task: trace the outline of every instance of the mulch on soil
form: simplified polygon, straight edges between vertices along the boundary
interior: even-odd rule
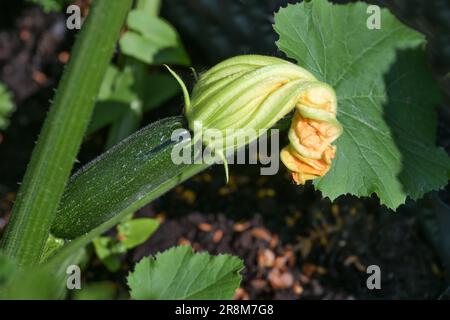
[[[421,236],[416,218],[408,214],[394,214],[380,207],[375,199],[362,200],[352,197],[342,197],[333,203],[321,197],[311,186],[299,187],[292,185],[287,177],[282,175],[261,178],[254,169],[231,168],[239,173],[231,176],[229,186],[216,177],[223,177],[222,168],[215,168],[192,179],[139,212],[137,216],[150,216],[159,218],[163,222],[159,230],[144,244],[137,248],[132,256],[132,261],[137,261],[142,257],[178,245],[188,244],[198,251],[206,250],[211,253],[228,253],[240,256],[245,261],[244,280],[241,288],[236,294],[236,299],[319,299],[390,298],[436,298],[445,288],[443,272],[430,247]],[[382,273],[382,290],[369,291],[366,286],[367,276],[366,267],[373,264],[380,266]]]

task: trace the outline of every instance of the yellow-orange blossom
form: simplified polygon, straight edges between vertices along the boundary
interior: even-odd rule
[[[336,152],[336,147],[331,143],[338,138],[342,131],[342,129],[336,119],[336,99],[334,93],[323,88],[316,88],[305,93],[296,106],[296,110],[291,125],[289,133],[290,144],[281,151],[281,159],[285,165],[291,172],[293,180],[298,184],[302,184],[306,181],[320,177],[326,174],[330,168]]]
[[[343,130],[336,118],[337,100],[334,90],[328,85],[317,80],[310,72],[290,62],[277,58],[258,55],[242,55],[225,60],[201,75],[194,87],[191,98],[181,79],[169,69],[182,86],[185,102],[185,109],[190,129],[194,130],[197,123],[205,129],[216,129],[223,133],[223,140],[232,141],[232,148],[240,148],[238,136],[247,129],[258,130],[259,133],[269,129],[283,117],[295,108],[295,112],[289,133],[290,144],[281,151],[281,160],[291,172],[295,182],[301,184],[308,180],[323,176],[330,168],[337,148],[330,144],[337,139]],[[210,147],[225,160],[222,140],[208,141],[208,137],[203,137],[204,144]],[[241,129],[230,134],[226,129]]]

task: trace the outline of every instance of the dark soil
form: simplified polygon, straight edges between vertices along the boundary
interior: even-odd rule
[[[34,6],[26,5],[24,1],[10,1],[8,6],[1,5],[0,21],[11,22],[0,29],[0,81],[6,85],[13,94],[17,110],[13,115],[11,120],[12,124],[5,133],[0,130],[0,191],[5,188],[14,192],[23,175],[39,132],[65,64],[69,58],[69,53],[74,40],[75,33],[65,28],[65,15],[57,13],[44,14],[40,8]],[[85,162],[93,158],[102,148],[103,141],[101,137],[88,137],[80,155],[80,162]],[[11,21],[11,15],[17,16],[16,21]],[[3,16],[8,16],[8,20],[3,20]]]
[[[0,168],[1,184],[11,190],[15,190],[23,174],[47,110],[50,100],[53,95],[53,88],[56,86],[64,65],[58,59],[58,55],[63,52],[66,35],[64,17],[58,14],[44,15],[38,7],[27,8],[17,5],[16,10],[20,10],[19,18],[8,28],[0,30],[0,79],[13,93],[15,102],[18,107],[12,118],[12,124],[6,132],[1,132],[0,154],[4,160],[0,162]]]
[[[243,290],[239,292],[238,298],[302,299],[405,298],[436,298],[444,291],[445,283],[439,261],[421,234],[417,217],[405,211],[393,213],[379,206],[377,199],[360,200],[354,197],[341,197],[333,203],[323,198],[309,186],[300,188],[291,184],[288,177],[280,175],[261,178],[256,170],[236,168],[231,171],[240,171],[232,175],[230,184],[226,186],[212,177],[223,176],[222,168],[215,168],[196,177],[160,199],[146,209],[141,210],[140,215],[156,216],[165,221],[155,235],[146,243],[137,249],[133,256],[134,260],[178,244],[191,244],[196,250],[206,250],[213,253],[233,253],[245,259]],[[382,272],[381,290],[368,290],[366,286],[366,266],[377,264]]]
[[[289,178],[281,174],[269,177],[261,177],[256,166],[246,167],[232,167],[230,184],[225,185],[222,167],[215,167],[195,177],[138,212],[139,216],[154,216],[165,222],[151,239],[129,254],[125,261],[123,270],[114,276],[110,274],[94,260],[91,264],[92,271],[87,275],[90,281],[115,278],[122,283],[132,263],[142,257],[178,244],[190,244],[197,250],[206,250],[212,253],[226,252],[238,255],[245,260],[244,280],[241,289],[236,294],[236,299],[349,299],[372,298],[436,298],[444,291],[446,284],[442,264],[433,247],[422,233],[422,227],[415,212],[404,207],[395,214],[380,206],[377,199],[362,199],[346,196],[340,198],[333,203],[324,198],[309,185],[302,187],[292,185]],[[9,1],[8,7],[2,8],[0,15],[0,81],[5,82],[13,93],[18,109],[14,114],[11,125],[6,132],[0,132],[0,233],[7,221],[13,201],[47,110],[75,36],[64,29],[64,14],[43,14],[39,8],[25,5],[22,1]],[[86,139],[79,160],[83,164],[103,150],[104,135],[100,133]],[[373,264],[380,266],[382,274],[381,290],[369,291],[366,286],[366,267]],[[441,111],[439,143],[449,149],[450,134],[448,128],[449,112]],[[444,192],[441,197],[449,203],[449,192]]]

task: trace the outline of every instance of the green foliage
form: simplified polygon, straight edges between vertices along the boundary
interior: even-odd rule
[[[127,21],[128,30],[120,40],[121,54],[119,58],[119,67],[111,66],[103,85],[88,133],[92,132],[106,125],[111,124],[107,141],[106,148],[111,147],[137,130],[139,127],[144,113],[158,106],[176,94],[180,90],[173,80],[167,74],[153,73],[149,74],[148,63],[154,66],[164,63],[173,63],[182,65],[191,64],[174,28],[158,17],[160,0],[140,0],[135,3],[137,8],[129,13]]]
[[[128,250],[133,248],[139,245],[147,240],[159,227],[159,221],[155,219],[147,218],[138,218],[122,222],[117,227],[119,240],[121,241]]]
[[[27,268],[23,269],[19,267],[17,262],[13,259],[0,251],[0,300],[23,300],[46,299],[58,299],[59,286],[57,278],[44,268]]]
[[[121,257],[129,250],[144,242],[156,231],[159,226],[159,222],[157,220],[148,218],[140,218],[138,219],[128,220],[121,223],[117,226],[118,233],[116,237],[104,236],[96,238],[93,242],[95,251],[97,256],[108,269],[109,271],[114,272],[119,270],[121,262]]]
[[[92,133],[124,117],[130,109],[135,110],[139,113],[145,113],[159,106],[166,101],[176,95],[179,91],[179,87],[175,80],[169,75],[160,73],[155,73],[149,74],[140,72],[137,66],[126,66],[121,72],[116,66],[111,65],[108,70],[101,87],[92,119],[88,129],[88,134]],[[138,72],[143,77],[139,81]]]
[[[147,13],[147,14],[155,16],[158,15],[161,7],[161,1],[163,0],[137,0],[136,3],[136,9],[140,10]]]
[[[12,100],[11,94],[4,85],[0,83],[0,130],[2,130],[6,129],[9,123],[8,119],[7,119],[10,114],[14,111],[15,107]]]
[[[142,259],[135,267],[134,272],[130,273],[128,277],[128,284],[131,290],[130,293],[132,298],[141,300],[160,299],[188,299],[192,300],[199,299],[232,299],[234,292],[239,286],[241,279],[239,272],[243,269],[243,262],[238,258],[228,255],[224,255],[212,256],[207,253],[194,253],[191,247],[187,246],[180,246],[168,250],[153,257],[147,257]]]
[[[127,21],[127,25],[129,29],[122,37],[120,41],[120,45],[121,49],[124,54],[149,64],[155,64],[159,65],[165,63],[169,64],[190,65],[190,60],[185,50],[175,29],[167,22],[163,19],[156,16],[151,16],[142,10],[134,10],[130,12]]]
[[[330,171],[326,176],[315,182],[316,187],[332,199],[348,193],[360,196],[370,196],[373,192],[378,195],[382,203],[394,209],[404,202],[408,196],[416,200],[429,191],[441,188],[447,184],[450,171],[450,160],[443,150],[435,147],[436,120],[435,107],[439,100],[438,89],[426,65],[423,50],[425,42],[423,35],[406,27],[384,8],[381,12],[381,29],[369,30],[365,24],[368,17],[366,4],[333,5],[325,0],[316,0],[281,9],[275,16],[275,29],[280,36],[278,43],[280,49],[314,74],[318,79],[332,85],[338,96],[338,119],[344,127],[344,133],[337,141],[337,156]]]
[[[47,240],[41,259],[41,261],[45,261],[46,260],[51,256],[59,249],[64,245],[64,240],[59,238],[57,238],[52,235],[51,234]]]
[[[67,4],[68,4],[75,1],[73,0],[28,0],[28,1],[36,4],[42,7],[43,10],[48,13],[49,12],[55,12],[62,11],[63,7]]]
[[[111,272],[115,272],[119,270],[121,265],[121,258],[122,254],[126,253],[126,249],[124,245],[120,241],[116,241],[113,237],[103,236],[97,238],[93,240],[94,249],[97,256],[106,268]]]
[[[111,282],[105,281],[103,282],[99,282],[87,284],[83,284],[81,290],[74,290],[73,300],[111,300],[115,298],[117,288],[115,284]]]
[[[0,253],[0,288],[4,287],[8,282],[12,273],[14,273],[16,266],[16,264],[13,259],[4,254],[1,250]]]
[[[99,94],[93,116],[87,134],[91,133],[111,123],[113,124],[125,122],[123,119],[127,119],[128,130],[135,131],[138,127],[142,117],[142,102],[138,91],[139,89],[138,77],[135,76],[137,72],[144,74],[142,70],[126,65],[122,71],[114,65],[110,65],[103,81]],[[114,144],[123,138],[119,133],[115,133],[113,140],[110,144]]]

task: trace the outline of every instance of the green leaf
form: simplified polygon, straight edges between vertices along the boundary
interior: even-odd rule
[[[115,272],[119,270],[121,263],[121,255],[127,251],[126,247],[120,242],[115,241],[113,238],[104,236],[105,237],[99,237],[93,240],[94,249],[97,256],[110,272]]]
[[[156,16],[159,14],[162,0],[138,0],[136,3],[136,7],[137,9],[145,12],[149,15]]]
[[[102,82],[97,98],[97,100],[108,100],[115,90],[116,84],[115,86],[116,79],[119,75],[120,71],[118,67],[114,65],[109,65]]]
[[[119,70],[115,65],[110,65],[103,80],[97,100],[114,103],[121,103],[127,106],[127,107],[136,101],[139,101],[139,97],[140,93],[137,87],[135,74],[133,68],[130,66],[126,66],[123,70]]]
[[[429,191],[441,188],[447,184],[450,171],[450,160],[443,150],[435,147],[436,117],[434,109],[439,100],[438,89],[425,65],[423,49],[425,42],[424,36],[400,23],[387,9],[381,9],[381,29],[368,30],[366,23],[368,16],[366,3],[334,5],[325,0],[316,0],[311,2],[294,5],[281,9],[275,16],[275,29],[280,36],[277,46],[287,55],[312,72],[318,79],[331,85],[336,91],[338,98],[338,119],[344,127],[344,132],[337,142],[337,156],[330,171],[322,178],[315,182],[316,187],[332,199],[348,193],[360,196],[369,196],[374,193],[378,194],[381,202],[391,208],[396,208],[409,197],[417,199]]]
[[[56,237],[50,234],[49,238],[48,238],[45,246],[43,252],[41,259],[41,262],[45,261],[64,245],[64,240]]]
[[[1,251],[0,252],[0,288],[1,288],[6,285],[6,284],[9,280],[12,273],[13,274],[14,273],[17,266],[13,259],[7,256]]]
[[[88,129],[87,133],[90,134],[110,124],[126,115],[133,101],[139,101],[142,105],[142,112],[146,112],[155,108],[174,96],[180,91],[179,87],[175,80],[170,75],[157,73],[149,75],[145,74],[145,78],[142,82],[145,86],[138,86],[134,75],[130,67],[121,72],[114,66],[110,66],[103,82],[91,122]]]
[[[4,85],[0,84],[0,129],[2,130],[6,129],[9,124],[7,117],[14,111],[15,107],[13,103],[11,94]]]
[[[25,271],[14,273],[8,284],[0,288],[0,299],[15,300],[50,300],[58,299],[59,288],[59,284],[55,278],[53,277],[51,273],[41,268],[35,270],[29,269]]]
[[[235,291],[239,286],[241,279],[239,272],[243,269],[243,262],[239,258],[228,255],[211,256],[207,253],[193,253],[192,248],[187,246],[180,246],[158,254],[154,258],[150,257],[143,258],[135,267],[134,272],[130,273],[128,277],[128,284],[131,290],[131,298],[144,300],[151,299],[231,299]]]
[[[159,221],[155,219],[145,218],[140,218],[126,221],[118,225],[118,237],[120,241],[124,244],[127,249],[133,248],[144,242],[158,229],[159,225]]]
[[[147,14],[144,10],[133,10],[128,16],[127,25],[130,30],[126,32],[120,40],[120,46],[123,53],[127,55],[149,64],[171,64],[190,65],[190,60],[181,42],[177,32],[168,22],[161,18]]]
[[[113,238],[107,236],[103,236],[95,239],[93,241],[94,248],[97,256],[100,260],[103,260],[113,254],[122,253],[126,251],[124,246],[120,247],[115,247],[114,245]]]
[[[63,10],[64,5],[69,3],[73,1],[71,0],[28,0],[28,1],[36,4],[42,7],[43,11],[47,13],[54,12],[59,12]]]
[[[74,291],[73,299],[78,300],[111,300],[115,297],[117,289],[115,284],[111,282],[105,281],[101,282],[86,284],[82,285],[82,289]]]
[[[120,268],[121,262],[121,258],[128,250],[133,248],[147,240],[150,235],[154,233],[159,226],[159,222],[157,220],[148,218],[139,218],[141,219],[128,220],[121,223],[117,226],[118,232],[118,238],[106,236],[99,237],[93,240],[94,249],[97,256],[107,268],[111,272],[117,272]]]
[[[14,259],[5,255],[4,253],[0,251],[0,300],[16,300],[53,299],[57,299],[58,297],[60,285],[57,278],[44,268],[20,268]]]
[[[126,103],[131,103],[134,101],[138,100],[139,93],[135,90],[136,80],[133,72],[133,68],[130,66],[126,66],[123,70],[116,73],[116,77],[114,78],[113,87],[108,97],[109,100],[120,101]]]

